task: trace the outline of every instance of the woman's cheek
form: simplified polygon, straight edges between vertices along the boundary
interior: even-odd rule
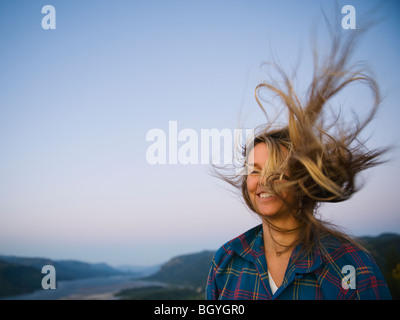
[[[256,176],[248,176],[247,181],[247,187],[249,192],[254,193],[256,190],[258,183],[258,177]]]

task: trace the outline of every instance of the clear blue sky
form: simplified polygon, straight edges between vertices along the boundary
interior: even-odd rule
[[[265,78],[259,66],[274,56],[290,73],[301,53],[301,65],[298,76],[301,85],[307,85],[305,76],[311,67],[310,33],[315,25],[323,36],[323,12],[340,27],[341,12],[335,11],[334,1],[201,0],[185,1],[105,1],[3,0],[0,6],[0,254],[47,257],[54,259],[76,259],[92,262],[150,265],[163,262],[175,255],[216,248],[260,222],[214,178],[210,177],[208,165],[151,165],[146,162],[146,150],[152,143],[145,140],[148,130],[159,128],[168,133],[168,121],[177,121],[178,130],[191,128],[200,134],[201,129],[236,129],[240,120],[247,128],[260,124],[264,119],[253,98],[254,87]],[[356,52],[355,59],[367,61],[376,76],[384,96],[380,111],[370,129],[372,146],[399,142],[400,137],[399,108],[400,5],[399,1],[385,1],[378,14],[383,20],[367,33]],[[356,235],[375,235],[385,232],[400,232],[400,224],[398,182],[400,178],[399,151],[394,149],[390,162],[365,174],[366,186],[348,202],[322,207],[321,214]],[[338,1],[338,8],[350,3],[356,10],[357,24],[362,24],[362,14],[383,1]],[[44,30],[41,25],[43,5],[53,5],[56,10],[56,30]],[[355,95],[345,100],[362,113],[368,97]]]

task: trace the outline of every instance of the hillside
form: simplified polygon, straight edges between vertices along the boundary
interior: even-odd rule
[[[158,272],[142,279],[162,282],[174,285],[177,285],[195,288],[203,287],[205,286],[210,266],[214,251],[203,251],[199,253],[178,256],[173,258],[161,266],[160,270]]]
[[[393,299],[400,300],[400,235],[391,233],[387,233],[374,237],[365,236],[360,239],[365,246],[369,249],[386,280],[389,288],[392,295]]]
[[[377,263],[381,268],[386,269],[387,267],[392,268],[394,267],[393,257],[396,261],[396,255],[400,253],[400,235],[395,234],[391,233],[385,233],[375,237],[365,236],[360,238],[361,242],[370,250],[375,259]],[[395,255],[392,257],[390,256]]]
[[[171,259],[160,267],[158,272],[140,279],[164,283],[164,285],[153,286],[149,287],[126,289],[115,295],[121,299],[130,300],[191,300],[204,299],[204,291],[210,266],[215,251],[202,251],[202,252],[178,256]]]
[[[0,297],[10,296],[19,294],[24,293],[32,292],[37,289],[41,282],[43,276],[36,268],[28,266],[20,265],[15,264],[0,260]]]
[[[56,270],[56,281],[105,276],[128,274],[133,274],[115,269],[108,265],[103,263],[94,264],[73,260],[52,260],[45,258],[31,258],[0,255],[0,298],[10,296],[28,293],[41,289],[41,281],[44,275],[41,272],[43,265],[53,265]]]

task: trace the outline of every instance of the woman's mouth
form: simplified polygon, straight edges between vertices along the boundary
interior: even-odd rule
[[[257,195],[261,200],[265,201],[274,199],[276,196],[276,195],[271,193],[261,192],[262,193],[258,193]]]

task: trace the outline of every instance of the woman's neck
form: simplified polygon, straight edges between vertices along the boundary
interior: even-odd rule
[[[286,215],[282,215],[279,217],[268,218],[263,219],[263,229],[264,245],[265,251],[269,253],[274,252],[278,256],[287,252],[291,253],[297,241],[299,236],[298,221],[290,214]]]

